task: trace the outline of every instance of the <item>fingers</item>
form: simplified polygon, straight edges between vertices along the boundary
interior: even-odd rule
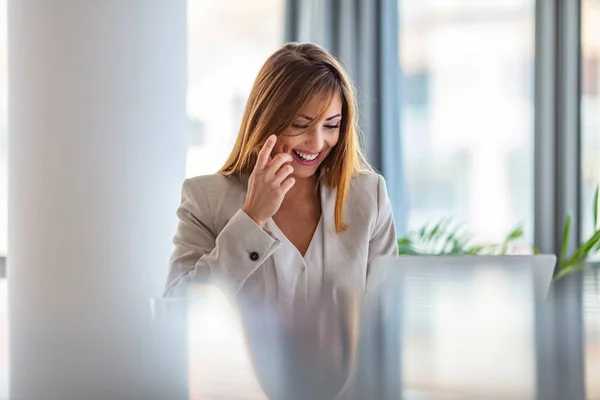
[[[294,170],[292,166],[288,164],[283,166],[275,173],[273,184],[276,186],[280,186],[285,179],[291,174],[292,174]]]
[[[268,165],[267,167],[272,173],[274,175],[281,169],[283,165],[292,161],[292,157],[290,154],[280,153],[274,157]]]
[[[255,168],[259,170],[263,170],[263,169],[267,168],[270,158],[271,153],[276,142],[276,135],[271,135],[266,141],[259,153],[258,156]]]
[[[292,188],[295,183],[295,179],[293,177],[289,177],[283,181],[280,188],[283,192],[283,194],[285,194]]]

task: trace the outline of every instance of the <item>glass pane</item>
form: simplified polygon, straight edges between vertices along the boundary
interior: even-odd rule
[[[533,239],[533,94],[535,0],[484,1],[463,0],[443,1],[404,0],[399,2],[400,32],[400,64],[402,72],[402,138],[410,199],[409,228],[415,229],[445,217],[452,217],[467,227],[477,242],[499,242],[516,226],[525,228],[527,243]]]
[[[600,0],[582,0],[582,37],[581,84],[582,100],[581,104],[582,154],[582,191],[581,195],[582,219],[581,229],[584,240],[590,237],[595,229],[593,222],[593,197],[596,186],[600,184]],[[598,270],[595,274],[595,286],[592,281],[586,282],[584,297],[585,338],[587,346],[585,356],[586,394],[589,399],[600,399],[600,342],[600,323],[597,317],[600,307],[600,292],[598,288]]]
[[[8,356],[9,351],[8,328],[7,280],[3,278],[0,278],[0,399],[8,398],[9,392],[9,360]]]
[[[8,81],[7,70],[7,5],[6,0],[0,0],[0,257],[6,256],[7,246],[8,227],[7,226],[8,208],[7,204],[8,198],[7,194],[8,190],[8,176],[7,169],[8,165],[7,158],[7,102],[8,98],[7,87],[7,79]]]
[[[600,267],[594,270],[590,270],[585,277],[583,284],[583,311],[585,343],[585,371],[586,393],[587,399],[592,400],[600,400],[600,369],[600,275]]]
[[[593,225],[593,199],[596,186],[600,184],[600,0],[582,0],[582,34],[581,87],[582,96],[581,111],[582,146],[582,191],[581,195],[582,219],[582,234],[584,239],[590,237],[595,229]]]
[[[284,0],[188,0],[188,93],[187,98],[188,132],[187,177],[215,173],[224,163],[236,139],[244,106],[257,73],[268,56],[283,44]],[[243,345],[232,332],[227,313],[218,315],[210,321],[204,321],[202,315],[191,311],[188,329],[190,356],[190,388],[192,398],[216,395],[224,388],[211,384],[210,371],[227,375],[227,366],[245,364],[244,358],[221,357],[206,370],[201,358],[207,355],[198,350],[209,340],[222,344],[224,336],[231,343]],[[246,394],[250,397],[260,394],[261,390],[251,376],[244,375],[238,384],[240,396]],[[198,334],[198,327],[207,322],[219,332],[219,338]],[[216,295],[211,297],[210,301],[221,305],[222,299]],[[218,354],[211,350],[210,354]]]
[[[284,0],[188,0],[188,94],[187,98],[188,132],[187,177],[215,173],[224,163],[235,141],[244,107],[255,77],[263,63],[270,54],[283,44]]]

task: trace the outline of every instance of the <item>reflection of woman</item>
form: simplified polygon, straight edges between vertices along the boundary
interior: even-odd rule
[[[286,308],[280,309],[273,307],[259,307],[242,302],[239,308],[249,355],[258,382],[269,399],[326,399],[347,398],[352,381],[352,373],[356,360],[359,314],[360,310],[358,296],[349,297],[343,294],[334,300],[323,296],[318,304],[309,304],[296,307],[291,318]]]
[[[363,156],[358,143],[354,92],[346,73],[332,56],[316,45],[290,43],[274,53],[266,62],[259,73],[247,103],[237,141],[229,158],[218,174],[188,179],[183,184],[181,205],[178,210],[179,224],[174,240],[175,245],[165,295],[181,294],[190,283],[217,281],[238,292],[288,300],[308,300],[316,298],[325,288],[364,289],[369,264],[376,256],[397,254],[394,223],[384,179],[370,169]]]

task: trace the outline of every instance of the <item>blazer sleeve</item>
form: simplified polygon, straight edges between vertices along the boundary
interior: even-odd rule
[[[280,242],[259,226],[241,209],[237,211],[220,232],[216,231],[210,205],[202,187],[193,180],[187,179],[184,183],[182,189],[181,203],[177,211],[179,221],[173,241],[175,248],[170,260],[170,266],[164,296],[184,296],[189,283],[213,283],[224,284],[236,294],[249,276],[253,274],[277,248]]]
[[[377,216],[376,221],[369,244],[368,263],[370,264],[376,258],[384,256],[398,256],[398,249],[395,224],[392,212],[391,203],[387,191],[386,182],[382,176],[378,176],[377,201]]]

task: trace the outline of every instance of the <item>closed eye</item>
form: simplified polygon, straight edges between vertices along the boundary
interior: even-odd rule
[[[291,126],[296,129],[306,129],[310,126],[308,125],[301,125],[293,123],[292,122]],[[329,130],[332,130],[340,128],[340,124],[335,124],[337,125],[324,125],[325,128]]]

